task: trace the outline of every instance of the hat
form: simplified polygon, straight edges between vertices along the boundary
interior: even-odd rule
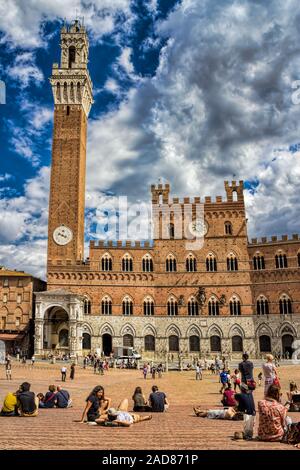
[[[117,416],[118,412],[115,408],[109,408],[107,411],[108,415],[113,416]]]
[[[240,388],[246,391],[250,390],[249,389],[248,385],[245,383],[241,383]]]

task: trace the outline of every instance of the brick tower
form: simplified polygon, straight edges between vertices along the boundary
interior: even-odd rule
[[[88,115],[93,102],[92,91],[92,84],[87,67],[89,43],[86,30],[76,19],[70,27],[64,26],[61,30],[61,59],[60,64],[54,63],[50,80],[54,99],[54,122],[49,212],[48,235],[48,265],[55,260],[69,260],[73,263],[84,259],[84,220],[85,198],[86,148],[87,124]]]

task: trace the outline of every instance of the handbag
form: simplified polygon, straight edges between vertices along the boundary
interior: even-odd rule
[[[247,380],[247,383],[248,389],[252,391],[256,389],[256,383],[254,379],[251,379]]]

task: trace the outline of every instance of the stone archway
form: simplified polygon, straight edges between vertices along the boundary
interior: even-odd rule
[[[108,357],[113,352],[112,343],[112,335],[108,333],[106,333],[102,335],[102,348],[104,355]]]
[[[43,348],[45,350],[68,353],[69,351],[69,316],[66,310],[60,306],[53,306],[48,309],[45,313],[44,318],[44,325]]]

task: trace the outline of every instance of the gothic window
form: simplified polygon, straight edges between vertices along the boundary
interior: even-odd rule
[[[110,297],[108,296],[104,296],[101,302],[101,314],[104,315],[112,315],[112,301]]]
[[[292,314],[292,302],[290,298],[287,295],[283,294],[280,299],[279,302],[279,306],[280,314],[284,314],[282,315],[288,314]]]
[[[91,301],[87,298],[85,298],[83,302],[84,306],[84,314],[86,315],[91,314]]]
[[[81,91],[80,82],[78,82],[77,85],[77,95],[76,99],[77,97],[77,102],[80,102],[81,100]]]
[[[259,254],[256,254],[253,258],[253,269],[256,270],[261,270],[265,269],[265,263],[264,256]]]
[[[178,314],[178,303],[176,299],[172,298],[170,298],[167,303],[167,314],[170,316],[177,316]]]
[[[59,103],[61,100],[61,96],[60,83],[57,83],[56,90],[56,98]]]
[[[170,223],[168,227],[169,231],[169,237],[170,239],[174,239],[175,235],[175,232],[174,225],[172,222],[171,225]]]
[[[68,93],[67,84],[68,83],[64,82],[63,94],[63,98],[65,102],[65,104],[68,100]]]
[[[169,254],[166,260],[166,271],[169,272],[176,272],[177,270],[177,266],[176,259],[173,254]]]
[[[264,296],[260,296],[257,300],[257,315],[265,315],[269,314],[269,305],[268,301]]]
[[[91,348],[91,336],[90,334],[85,332],[84,334],[83,332],[82,345],[82,349],[86,350],[90,350]]]
[[[189,337],[189,346],[190,352],[199,352],[200,350],[200,340],[199,336],[195,335],[193,335]]]
[[[240,300],[235,297],[234,297],[230,300],[229,304],[230,308],[230,315],[237,316],[241,315],[241,305]]]
[[[5,278],[3,281],[3,287],[9,287],[9,282],[8,278]]]
[[[236,257],[233,253],[230,253],[227,258],[227,271],[237,271],[238,269],[238,261]]]
[[[143,257],[142,262],[142,268],[143,272],[153,272],[153,261],[150,255],[148,254],[147,254]]]
[[[220,336],[216,335],[214,335],[210,337],[210,347],[212,352],[221,352],[221,340]]]
[[[196,272],[197,270],[197,261],[194,255],[190,253],[186,259],[186,271],[189,272]]]
[[[271,352],[271,338],[267,335],[263,335],[259,337],[259,342],[260,352]]]
[[[287,258],[286,254],[281,253],[277,253],[275,257],[275,261],[276,269],[281,269],[286,268],[288,267]]]
[[[152,335],[146,335],[144,340],[145,350],[146,351],[155,351],[155,337]]]
[[[132,272],[133,270],[133,262],[132,258],[129,254],[125,254],[123,258],[122,259],[122,271],[125,272]]]
[[[190,298],[188,302],[188,315],[191,316],[198,316],[199,314],[199,306],[197,300],[193,298]]]
[[[123,337],[123,346],[126,347],[133,347],[134,345],[134,339],[132,335],[130,334],[125,334]]]
[[[112,259],[110,254],[106,253],[105,253],[102,258],[101,262],[102,266],[102,271],[112,271]]]
[[[127,316],[132,315],[133,315],[133,303],[129,296],[127,296],[123,299],[122,306],[122,314]]]
[[[237,202],[238,200],[238,196],[237,191],[233,190],[235,191],[232,191],[232,198],[233,202]]]
[[[207,257],[206,260],[206,270],[209,272],[216,272],[217,270],[217,261],[214,255],[210,253]]]
[[[237,335],[236,335],[232,337],[232,351],[235,352],[243,352],[243,340],[241,336]]]
[[[219,314],[219,302],[215,297],[211,297],[208,303],[208,312],[210,316],[218,316]]]
[[[74,86],[73,82],[71,82],[70,89],[70,99],[73,103],[75,98],[74,90]]]
[[[145,298],[143,304],[143,309],[144,315],[149,316],[153,316],[154,314],[154,303],[153,299],[149,296]]]
[[[75,63],[76,57],[76,50],[74,46],[70,46],[69,49],[69,59],[68,68],[72,68],[72,64]]]
[[[169,351],[172,352],[179,352],[179,337],[175,335],[171,335],[170,337],[169,335]]]
[[[232,226],[231,222],[227,222],[229,221],[225,222],[224,227],[226,236],[227,235],[232,235]]]

